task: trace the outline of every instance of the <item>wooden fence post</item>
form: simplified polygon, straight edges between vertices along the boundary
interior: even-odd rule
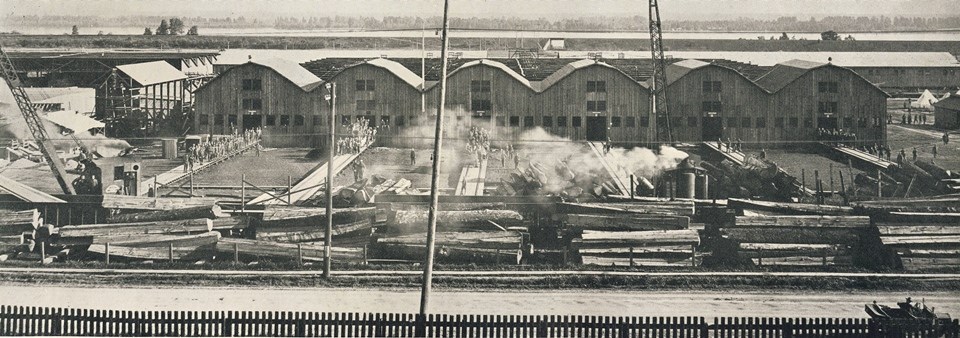
[[[240,260],[239,259],[239,245],[238,243],[234,243],[234,262],[238,264],[239,264]]]
[[[245,186],[246,182],[245,181],[245,173],[242,173],[241,176],[241,212],[245,212]]]
[[[105,254],[105,265],[110,265],[110,246],[109,242],[108,242],[104,244]]]
[[[232,328],[232,317],[233,311],[221,311],[219,313],[221,317],[220,320],[222,328],[223,336],[230,337],[234,335]]]
[[[298,266],[303,266],[303,256],[302,247],[301,243],[297,243],[297,248],[298,258],[297,263],[298,261]]]
[[[43,265],[45,264],[46,256],[45,243],[46,245],[45,241],[41,241],[39,242],[40,250],[40,264]]]
[[[173,250],[173,243],[169,243],[168,246],[168,252],[169,262],[172,263],[173,263],[174,259]]]

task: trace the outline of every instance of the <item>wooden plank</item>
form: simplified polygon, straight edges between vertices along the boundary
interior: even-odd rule
[[[94,224],[86,225],[75,225],[65,226],[58,228],[59,237],[75,237],[94,236],[117,235],[132,234],[130,235],[145,234],[167,234],[190,233],[207,232],[212,231],[212,221],[208,219],[203,218],[187,220],[143,222],[133,223]]]
[[[945,245],[956,246],[960,245],[960,235],[931,236],[880,236],[881,241],[884,245],[893,246],[927,245]]]
[[[581,236],[580,248],[607,248],[611,247],[661,245],[674,245],[678,244],[695,245],[699,245],[700,241],[699,234],[694,230],[671,230],[649,231],[601,231],[585,230]]]
[[[108,194],[102,196],[102,207],[109,209],[134,210],[142,211],[153,210],[171,210],[194,207],[207,206],[212,206],[218,203],[218,199],[214,198],[170,198],[148,197],[137,196],[115,195]]]
[[[582,230],[629,231],[660,230],[678,230],[688,228],[690,222],[689,217],[681,216],[646,214],[593,215],[568,214],[560,216],[562,220],[570,229]]]
[[[810,227],[833,228],[864,228],[870,226],[870,218],[867,216],[843,216],[801,215],[799,216],[737,216],[735,221],[736,227]]]
[[[635,258],[631,260],[630,258],[616,257],[582,256],[582,264],[587,265],[616,266],[639,266],[653,266],[676,267],[687,267],[691,266],[690,258],[680,259],[646,258]]]
[[[304,261],[323,261],[324,257],[324,247],[323,243],[312,243],[298,244],[292,244],[244,239],[230,238],[224,238],[217,242],[216,250],[225,253],[233,254],[235,249],[242,255],[258,256],[289,259],[298,259],[300,252]],[[334,260],[338,261],[363,262],[363,248],[346,248],[333,246],[331,254]]]
[[[764,211],[770,211],[787,214],[796,215],[834,215],[838,216],[851,215],[854,210],[852,207],[795,203],[787,203],[731,198],[728,201],[728,206],[732,208],[743,209],[752,209]]]
[[[877,228],[881,235],[914,235],[918,236],[937,235],[960,235],[960,224],[941,224],[931,223],[929,224],[923,223],[916,225],[910,225],[894,223],[878,223]]]
[[[1,175],[0,176],[0,189],[6,191],[19,199],[27,202],[36,203],[62,204],[67,202],[51,195],[18,182]]]
[[[576,214],[598,214],[621,213],[656,214],[687,216],[692,216],[695,212],[695,204],[691,201],[670,201],[672,202],[658,203],[641,202],[631,203],[556,203],[557,211],[561,213]]]
[[[222,211],[218,205],[209,205],[207,206],[199,206],[168,210],[156,210],[132,213],[116,214],[109,215],[107,218],[108,223],[128,223],[139,222],[162,221],[190,219],[207,218],[219,218],[228,216],[228,214]]]
[[[118,245],[132,247],[146,247],[167,246],[172,243],[176,246],[185,246],[215,243],[220,236],[219,232],[208,232],[190,235],[162,234],[127,234],[96,236],[72,237],[60,237],[54,242],[59,245],[75,245],[79,246],[88,245],[96,245],[108,243],[112,245]]]
[[[313,169],[291,187],[289,199],[292,204],[297,204],[312,197],[326,187],[327,163],[323,163]],[[333,174],[337,175],[361,155],[366,150],[368,146],[364,146],[359,152],[335,156],[332,161],[333,165]],[[287,200],[287,196],[281,196],[280,200],[274,198],[269,194],[265,193],[246,203],[249,205],[264,204],[262,205],[285,205]]]
[[[265,240],[292,243],[322,240],[325,238],[325,226],[314,225],[316,226],[275,226],[260,228],[256,231],[258,240]],[[357,234],[368,237],[372,229],[372,223],[370,219],[361,219],[356,221],[334,224],[332,230],[332,234],[334,238],[341,236]]]
[[[304,207],[271,205],[266,206],[262,215],[261,222],[261,226],[318,226],[326,224],[326,209],[322,207]],[[354,222],[358,220],[367,219],[374,217],[376,210],[373,206],[364,208],[339,208],[333,209],[334,223]]]
[[[950,258],[939,258],[917,257],[900,257],[904,269],[910,271],[934,268],[944,268],[960,266],[960,257]]]
[[[752,258],[753,262],[758,265],[797,266],[811,266],[834,265],[852,265],[852,259],[848,256],[792,256],[790,257],[774,257]]]
[[[875,155],[871,154],[852,148],[846,147],[846,146],[821,143],[824,146],[841,154],[858,160],[881,169],[887,169],[892,166],[894,167],[898,167],[897,163],[880,158]]]
[[[165,260],[170,259],[171,249],[168,247],[130,247],[111,244],[109,250],[110,256],[149,260]],[[181,260],[191,258],[197,258],[206,253],[212,253],[215,245],[213,243],[199,246],[175,246],[172,248],[173,260]],[[88,248],[88,252],[96,253],[101,255],[105,254],[106,249],[105,245],[92,245]]]
[[[739,242],[758,243],[803,244],[852,244],[860,241],[856,231],[849,228],[844,229],[836,228],[723,228],[722,231],[729,238]]]
[[[498,232],[438,232],[435,237],[436,245],[456,246],[477,248],[506,249],[519,249],[523,241],[523,236],[517,232],[508,231],[504,232],[500,231]],[[376,243],[418,245],[423,246],[426,242],[425,236],[418,234],[414,235],[408,235],[376,238]]]

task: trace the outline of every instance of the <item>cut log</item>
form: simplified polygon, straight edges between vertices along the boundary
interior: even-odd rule
[[[401,178],[392,186],[382,193],[389,194],[399,194],[404,192],[404,191],[412,186],[412,182],[407,179]]]
[[[798,203],[788,203],[741,199],[731,198],[728,201],[728,207],[747,210],[748,209],[774,212],[791,215],[836,215],[838,216],[849,215],[853,213],[853,208],[849,207]]]
[[[435,258],[438,263],[448,263],[459,264],[482,263],[488,264],[492,263],[509,264],[519,264],[523,257],[523,251],[517,248],[505,248],[501,249],[495,248],[484,248],[457,246],[453,245],[437,244]],[[378,243],[376,252],[377,258],[420,261],[423,261],[426,255],[426,250],[425,245],[419,245],[388,243]]]
[[[108,223],[125,223],[144,222],[161,221],[182,220],[206,218],[214,219],[228,216],[230,215],[222,211],[220,207],[216,205],[210,206],[202,206],[168,210],[158,210],[142,212],[111,215],[108,218]]]
[[[818,257],[843,255],[847,253],[846,245],[816,244],[786,244],[764,243],[740,243],[740,257],[751,258],[764,258],[802,256],[807,256]]]
[[[438,232],[435,237],[436,245],[441,245],[462,247],[485,248],[495,249],[499,248],[504,249],[520,249],[523,241],[521,233],[507,231],[509,232]],[[377,238],[376,244],[404,244],[425,246],[426,240],[425,236],[419,235],[409,235]]]
[[[213,228],[211,219],[200,219],[169,221],[159,221],[151,222],[129,223],[98,224],[65,226],[58,228],[59,237],[111,236],[131,234],[129,235],[144,234],[169,234],[200,233],[212,231]]]
[[[915,212],[890,212],[886,214],[882,214],[877,218],[883,221],[887,222],[910,223],[914,222],[919,223],[938,222],[960,224],[960,213],[937,213]]]
[[[260,225],[264,227],[305,226],[322,227],[326,225],[326,212],[325,208],[310,207],[295,207],[268,205],[264,211]],[[333,209],[333,220],[334,224],[355,222],[361,220],[372,220],[376,212],[376,208],[372,207],[361,208]]]
[[[904,269],[910,271],[920,270],[934,268],[952,268],[960,265],[960,257],[946,258],[911,257],[901,257],[901,261]]]
[[[631,266],[631,262],[635,266],[651,266],[688,267],[693,265],[691,262],[691,258],[679,259],[645,258],[635,258],[631,260],[630,258],[616,257],[582,256],[582,264],[587,265],[614,266]]]
[[[303,261],[324,261],[324,247],[323,243],[319,243],[299,244],[299,250],[297,244],[278,243],[276,242],[230,238],[223,238],[217,243],[216,248],[219,252],[232,254],[236,251],[242,255],[258,257],[267,257],[296,260],[301,252]],[[363,248],[346,248],[333,246],[331,249],[332,260],[338,262],[363,262]]]
[[[214,243],[220,238],[219,232],[213,231],[190,235],[154,234],[126,234],[102,236],[68,237],[62,237],[53,243],[60,245],[73,246],[96,245],[109,243],[112,245],[117,245],[135,247],[146,247],[167,246],[170,244],[177,246],[195,246]]]
[[[852,265],[852,258],[848,256],[828,256],[824,257],[810,256],[793,256],[791,257],[776,257],[752,258],[754,264],[765,266],[771,265],[782,266],[812,266],[835,265]]]
[[[598,214],[621,213],[660,214],[668,215],[689,216],[694,215],[694,201],[670,201],[652,203],[648,202],[626,203],[621,202],[615,203],[557,203],[557,212],[571,214]]]
[[[632,253],[637,257],[665,254],[673,255],[677,254],[689,256],[693,254],[693,247],[690,245],[666,245],[664,246],[652,246],[630,247],[596,248],[581,248],[578,250],[581,255],[587,255],[611,257],[628,257]]]
[[[506,204],[501,202],[487,202],[483,203],[438,203],[438,209],[442,211],[457,211],[480,210],[501,210],[506,209]],[[427,212],[429,205],[425,204],[401,203],[378,203],[378,208],[383,208],[391,210],[401,210],[408,211]]]
[[[323,225],[291,226],[274,226],[259,228],[257,230],[257,239],[282,242],[292,243],[323,240],[325,233],[325,224]],[[342,236],[355,235],[369,236],[372,230],[372,223],[370,219],[361,219],[351,222],[334,224],[332,228],[332,234],[335,239]]]
[[[699,245],[700,241],[697,231],[693,230],[672,230],[650,231],[631,231],[621,232],[584,230],[578,248],[603,248],[626,247],[652,246],[675,245]]]
[[[928,246],[937,246],[943,248],[958,246],[960,246],[960,235],[947,235],[945,236],[881,236],[880,239],[883,244],[889,246],[909,246],[913,247]]]
[[[581,230],[629,231],[660,230],[675,230],[686,229],[689,225],[689,217],[681,216],[646,214],[592,215],[570,214],[562,216],[564,223],[572,229]]]
[[[250,226],[250,220],[248,216],[231,216],[233,217],[220,218],[212,219],[212,230],[236,230],[245,229]]]
[[[203,206],[211,206],[217,203],[219,199],[211,198],[163,198],[107,194],[103,196],[102,207],[108,209],[133,210],[145,211],[150,210],[171,210]]]
[[[804,244],[853,244],[859,241],[858,231],[847,229],[819,228],[723,228],[722,230],[729,238],[739,242],[756,243]]]
[[[810,216],[737,216],[735,223],[737,227],[808,227],[831,228],[862,228],[870,226],[870,218],[866,216],[826,216],[812,215]]]
[[[29,209],[31,210],[17,211],[6,211],[0,212],[0,230],[6,229],[7,227],[28,225],[35,228],[39,223],[40,215],[38,209]]]
[[[923,223],[916,225],[908,225],[900,223],[878,223],[877,227],[881,235],[913,235],[917,236],[940,235],[960,235],[960,224],[949,224]]]
[[[200,257],[210,255],[214,250],[215,244],[209,244],[198,246],[174,246],[171,251],[170,247],[130,247],[110,244],[109,253],[111,257],[120,257],[147,260],[167,260],[171,258],[171,252],[173,260],[191,260]],[[98,254],[105,255],[106,249],[106,245],[90,245],[87,251]]]
[[[518,212],[511,210],[469,210],[465,211],[441,211],[437,212],[438,231],[449,232],[457,232],[466,230],[489,229],[489,222],[493,222],[502,226],[510,226],[518,223],[524,219]],[[399,210],[388,213],[387,232],[397,234],[426,233],[427,218],[428,214],[423,212]]]

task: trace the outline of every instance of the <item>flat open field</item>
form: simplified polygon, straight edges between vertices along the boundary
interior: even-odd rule
[[[916,147],[918,154],[918,159],[926,161],[932,160],[939,165],[951,170],[960,170],[960,134],[956,131],[951,132],[950,137],[950,142],[944,145],[941,138],[944,132],[935,130],[930,126],[901,125],[898,123],[888,125],[888,143],[893,153],[904,148],[908,158],[912,158],[912,149]],[[933,145],[937,145],[938,157],[934,158],[932,152]]]

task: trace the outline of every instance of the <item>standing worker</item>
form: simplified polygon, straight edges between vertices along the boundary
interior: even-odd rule
[[[766,159],[766,154],[765,149],[762,148],[759,157],[760,155],[760,159]]]
[[[912,151],[912,157],[913,161],[916,161],[917,159],[917,153],[918,155],[917,149],[915,146]]]
[[[415,166],[416,164],[416,154],[415,149],[411,149],[410,152],[410,160],[411,166]]]
[[[938,149],[936,144],[935,143],[932,147],[932,154],[935,159],[937,158],[938,154]]]
[[[942,135],[942,140],[944,145],[948,144],[949,140],[949,134],[948,132],[944,132],[943,137]]]
[[[519,154],[515,152],[513,154],[513,159],[515,166],[515,168],[519,168],[520,160]]]

